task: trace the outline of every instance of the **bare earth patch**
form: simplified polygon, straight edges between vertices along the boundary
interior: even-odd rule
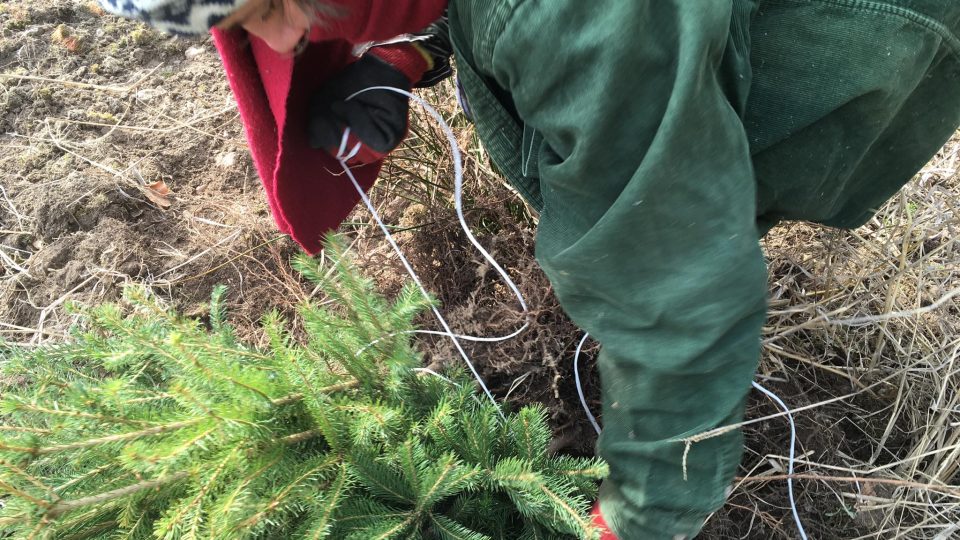
[[[294,245],[276,233],[262,197],[229,90],[210,40],[189,41],[161,35],[139,24],[104,15],[94,2],[50,1],[0,2],[0,167],[3,191],[0,195],[0,330],[7,339],[34,342],[61,335],[69,323],[61,308],[65,300],[89,303],[116,297],[120,284],[133,280],[144,281],[167,292],[183,310],[199,310],[216,282],[230,284],[235,315],[249,319],[251,329],[263,310],[283,302],[289,291],[275,290],[298,284],[285,268]],[[275,303],[265,291],[283,292]]]
[[[244,338],[259,341],[258,318],[272,308],[289,314],[297,303],[313,294],[287,264],[297,247],[276,232],[251,162],[233,101],[210,41],[170,38],[135,23],[106,16],[91,2],[79,0],[0,0],[0,341],[37,345],[64,337],[72,321],[66,305],[115,299],[126,282],[147,283],[178,309],[202,317],[214,283],[229,285],[227,304]],[[763,241],[769,262],[771,306],[758,380],[794,408],[798,434],[796,491],[799,513],[811,538],[902,538],[947,540],[960,534],[960,300],[959,140],[953,140],[870,224],[850,233],[796,223],[777,228]],[[469,351],[495,394],[510,403],[543,402],[550,408],[558,451],[589,455],[596,440],[576,397],[571,360],[581,333],[563,314],[533,258],[535,216],[494,172],[447,87],[424,93],[453,124],[466,155],[467,218],[478,238],[513,276],[531,307],[526,317],[494,273],[466,243],[453,212],[450,155],[437,128],[416,112],[409,142],[388,163],[372,198],[458,332],[481,336],[505,335],[529,321],[531,328],[511,342],[472,345]],[[784,482],[790,430],[776,405],[755,392],[749,403],[744,462],[728,505],[709,520],[702,538],[797,538]],[[344,227],[365,270],[386,292],[397,291],[405,276],[366,211],[357,210]],[[589,406],[599,415],[599,382],[593,362],[597,346],[591,344],[580,363]],[[431,366],[460,361],[446,340],[423,337],[424,362]],[[431,318],[422,318],[424,328],[436,328]]]

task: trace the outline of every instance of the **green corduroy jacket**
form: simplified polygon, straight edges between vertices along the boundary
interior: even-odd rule
[[[960,123],[960,1],[939,0],[451,0],[450,18],[459,74],[484,146],[509,181],[541,212],[536,255],[572,320],[600,341],[604,428],[598,450],[612,468],[601,494],[602,511],[621,540],[693,537],[709,513],[721,506],[741,456],[741,434],[734,432],[686,447],[679,439],[740,420],[758,359],[761,327],[765,318],[766,268],[757,239],[779,220],[809,220],[844,228],[862,224],[940,148]]]

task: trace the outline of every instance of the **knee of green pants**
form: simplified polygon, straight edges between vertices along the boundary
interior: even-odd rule
[[[724,503],[742,454],[742,438],[738,430],[718,437],[693,444],[687,449],[685,443],[648,443],[629,449],[627,458],[618,455],[622,449],[615,446],[602,452],[607,460],[620,466],[611,466],[611,476],[601,490],[600,501],[603,515],[620,540],[647,540],[683,538],[693,538],[699,531],[708,515],[721,507]]]
[[[694,537],[708,515],[723,505],[741,458],[743,439],[739,429],[687,445],[683,439],[717,428],[742,422],[746,397],[755,368],[755,362],[726,365],[716,372],[697,372],[693,370],[670,372],[641,367],[634,363],[627,369],[600,354],[604,388],[604,431],[598,443],[599,454],[609,463],[611,474],[601,494],[601,505],[605,518],[621,540]]]

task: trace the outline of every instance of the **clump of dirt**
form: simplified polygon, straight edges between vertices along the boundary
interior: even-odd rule
[[[596,436],[581,406],[574,382],[573,361],[575,349],[583,334],[564,313],[552,291],[552,287],[534,259],[534,230],[514,215],[510,199],[486,198],[474,201],[466,217],[470,222],[484,224],[473,231],[485,248],[512,278],[528,305],[528,312],[524,314],[516,297],[499,275],[469,243],[456,221],[436,208],[426,217],[434,224],[414,234],[408,244],[415,266],[425,269],[422,276],[445,308],[444,315],[457,334],[481,337],[508,336],[527,324],[528,328],[512,339],[494,343],[464,342],[466,353],[477,361],[479,371],[494,394],[518,406],[530,403],[542,403],[547,407],[555,434],[553,450],[582,455],[593,455]],[[593,361],[598,348],[591,344],[580,354],[580,374],[593,414],[600,416],[599,377]],[[462,360],[449,339],[430,338],[426,361],[441,365]],[[423,322],[432,327],[435,323],[428,318]]]

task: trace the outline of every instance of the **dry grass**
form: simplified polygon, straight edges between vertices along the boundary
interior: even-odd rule
[[[771,313],[763,335],[764,355],[759,378],[779,393],[792,408],[804,408],[796,415],[801,443],[797,453],[797,493],[801,515],[813,538],[900,538],[945,540],[959,535],[960,511],[960,338],[960,262],[960,231],[958,163],[960,139],[954,139],[867,225],[855,231],[839,231],[803,224],[788,224],[773,231],[764,241],[770,269]],[[787,420],[782,416],[747,426],[748,446],[743,475],[730,502],[740,510],[717,516],[712,531],[734,530],[744,534],[743,523],[747,518],[764,531],[755,537],[794,537],[794,527],[774,489],[784,489]],[[752,403],[748,418],[778,413],[776,407],[759,399]]]

